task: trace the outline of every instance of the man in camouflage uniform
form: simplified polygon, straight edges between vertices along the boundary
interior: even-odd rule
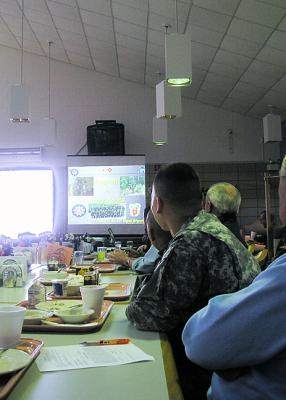
[[[210,374],[206,374],[206,381],[196,396],[190,380],[195,373],[190,361],[186,358],[181,340],[181,335],[184,324],[193,313],[206,305],[209,299],[217,294],[233,292],[250,284],[259,271],[259,267],[253,257],[237,239],[218,219],[215,215],[200,211],[201,205],[201,194],[199,178],[193,168],[187,164],[178,163],[170,165],[159,171],[155,178],[153,186],[151,209],[156,220],[162,229],[170,231],[173,238],[151,278],[142,288],[132,300],[126,311],[127,318],[134,323],[137,329],[167,332],[173,349],[181,385],[184,393],[185,398],[202,399],[209,384]],[[204,376],[196,377],[195,381],[204,380]]]

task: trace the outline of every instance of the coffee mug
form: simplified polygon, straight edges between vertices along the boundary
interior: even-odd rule
[[[93,309],[95,318],[99,318],[101,314],[102,306],[103,303],[105,290],[106,286],[104,285],[88,285],[84,286],[80,286],[80,290],[82,298],[83,306],[86,309]]]
[[[24,319],[25,311],[26,309],[23,307],[11,305],[1,305],[0,308],[0,348],[7,348],[15,346],[21,337],[21,333]]]

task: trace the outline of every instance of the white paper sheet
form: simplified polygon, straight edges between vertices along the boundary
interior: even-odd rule
[[[145,353],[135,345],[131,344],[125,344],[123,345],[89,346],[75,345],[47,347],[43,347],[40,354],[36,360],[36,364],[41,372],[65,370],[110,366],[146,361],[154,361],[153,357]]]

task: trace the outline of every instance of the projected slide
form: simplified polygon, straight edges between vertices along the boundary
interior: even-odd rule
[[[68,167],[68,224],[72,225],[107,224],[142,224],[145,204],[145,165],[130,165],[128,166],[92,166]]]

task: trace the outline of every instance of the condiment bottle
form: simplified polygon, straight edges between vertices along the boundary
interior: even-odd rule
[[[44,285],[37,281],[36,281],[29,287],[28,292],[28,306],[31,308],[33,308],[36,304],[46,301],[46,289]]]

